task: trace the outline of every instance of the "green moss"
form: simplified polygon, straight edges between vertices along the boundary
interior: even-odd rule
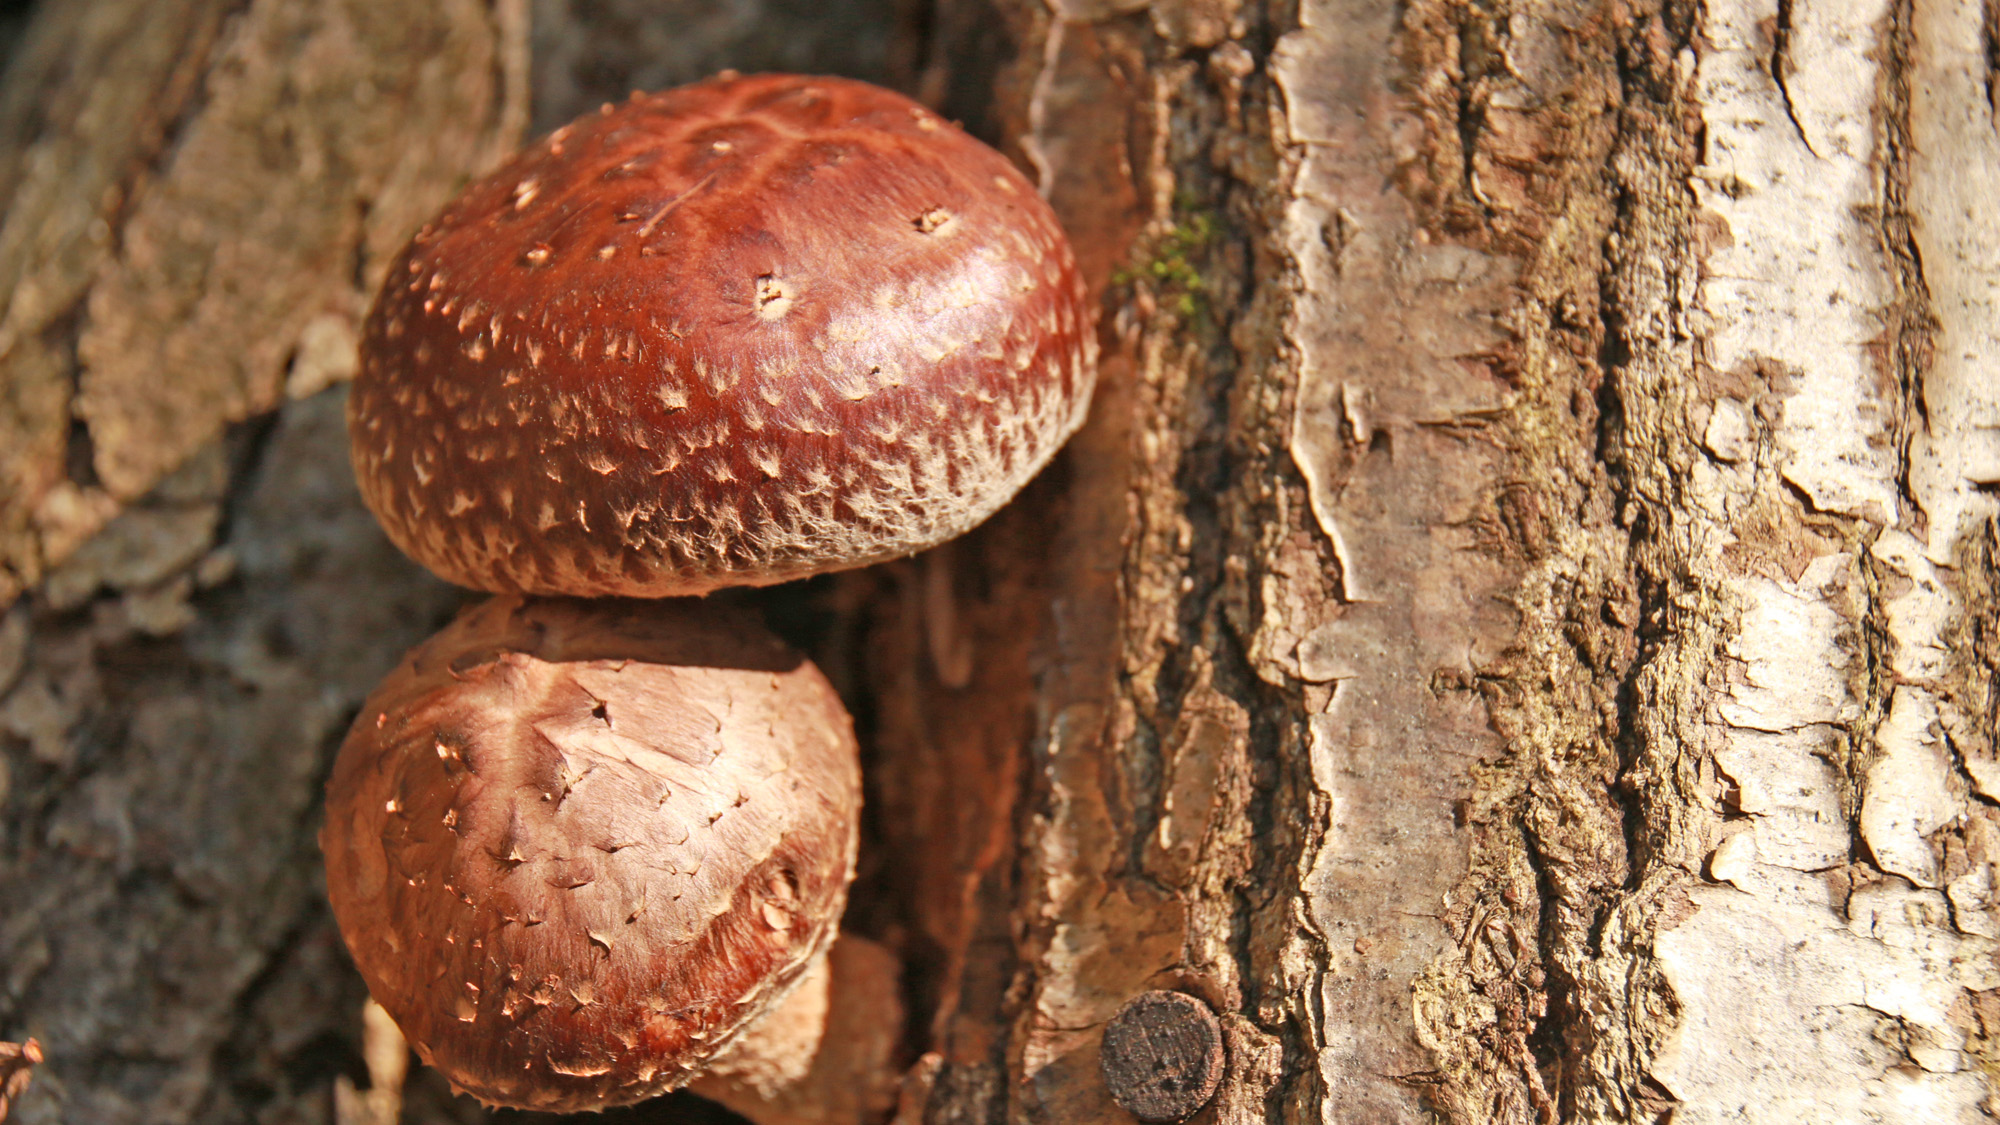
[[[1207,313],[1205,289],[1197,262],[1206,252],[1216,233],[1216,223],[1209,211],[1189,210],[1162,235],[1141,250],[1139,264],[1115,271],[1111,279],[1115,285],[1131,285],[1143,281],[1153,289],[1163,305],[1176,311],[1183,319],[1196,320]]]

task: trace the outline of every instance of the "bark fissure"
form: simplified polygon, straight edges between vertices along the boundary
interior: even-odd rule
[[[1777,0],[1777,11],[1773,22],[1772,45],[1769,68],[1787,116],[1801,142],[1815,157],[1819,155],[1799,118],[1791,93],[1788,71],[1792,65],[1791,50],[1793,7],[1797,0]]]
[[[1419,985],[1420,1009],[1430,996],[1450,1015],[1430,1025],[1429,1040],[1445,1065],[1440,1101],[1472,1119],[1544,1121],[1575,1114],[1578,1094],[1602,1081],[1587,1065],[1595,1038],[1584,1019],[1592,1002],[1584,976],[1602,953],[1618,894],[1638,882],[1633,847],[1638,818],[1632,806],[1608,799],[1622,770],[1640,623],[1627,556],[1634,532],[1615,521],[1626,487],[1618,475],[1616,371],[1623,349],[1601,259],[1619,216],[1597,182],[1614,157],[1601,106],[1620,102],[1618,64],[1606,29],[1586,22],[1565,35],[1567,69],[1501,59],[1490,69],[1533,85],[1531,93],[1503,90],[1515,116],[1478,138],[1470,166],[1520,166],[1522,148],[1538,153],[1542,175],[1511,211],[1495,211],[1491,243],[1523,256],[1523,270],[1502,319],[1510,338],[1489,354],[1511,391],[1497,428],[1514,464],[1492,496],[1486,543],[1524,568],[1511,600],[1522,621],[1507,654],[1476,669],[1494,724],[1508,740],[1506,751],[1474,776],[1472,871],[1447,903],[1459,952],[1435,964]]]
[[[1985,0],[1982,9],[1982,19],[1980,33],[1986,70],[1983,80],[1987,103],[1995,118],[1995,127],[2000,129],[2000,0]]]

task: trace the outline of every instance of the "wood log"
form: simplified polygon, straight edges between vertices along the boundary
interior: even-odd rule
[[[1029,170],[1065,220],[1101,302],[1102,380],[1089,426],[1026,493],[973,535],[919,558],[753,595],[847,696],[864,739],[870,821],[847,925],[898,954],[909,1008],[898,1122],[1130,1122],[1099,1066],[1105,1026],[1135,995],[1173,989],[1216,1013],[1224,1075],[1195,1122],[1975,1121],[2000,1111],[2000,766],[2000,98],[2000,28],[1990,3],[1366,0],[943,0],[865,5],[560,3],[406,6],[339,0],[45,3],[0,92],[0,559],[11,576],[0,637],[0,1040],[39,1039],[48,1057],[14,1111],[22,1122],[332,1121],[335,1080],[361,1085],[360,990],[318,899],[314,801],[330,750],[367,687],[462,598],[393,554],[353,497],[343,454],[339,381],[376,262],[528,114],[546,128],[631,84],[667,85],[727,66],[825,68],[898,86],[965,124]],[[404,1122],[487,1120],[415,1071]],[[681,1120],[693,1103],[669,1098],[604,1120]],[[753,34],[724,10],[796,20]],[[440,49],[398,53],[419,21]]]

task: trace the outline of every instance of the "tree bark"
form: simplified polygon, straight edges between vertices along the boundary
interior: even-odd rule
[[[2000,383],[2000,17],[1992,0],[1459,1],[964,0],[851,6],[535,2],[418,6],[327,0],[146,4],[45,5],[0,94],[0,272],[10,292],[0,324],[0,549],[15,604],[0,621],[0,1038],[40,1037],[49,1057],[17,1112],[25,1122],[332,1121],[335,1077],[361,1082],[360,990],[318,896],[314,801],[333,745],[372,680],[461,601],[386,546],[348,484],[338,384],[382,256],[532,115],[545,128],[631,84],[668,85],[726,66],[839,70],[911,90],[1030,168],[1064,219],[1101,300],[1102,380],[1088,427],[1021,498],[968,538],[917,559],[754,595],[848,697],[867,745],[869,831],[847,925],[899,954],[910,1012],[899,1123],[1125,1121],[1098,1068],[1104,1024],[1148,988],[1189,992],[1220,1017],[1227,1070],[1200,1122],[1977,1121],[2000,1113]],[[419,1071],[404,1121],[481,1120]],[[677,1102],[616,1115],[637,1122],[691,1111]],[[753,32],[744,11],[799,21]]]

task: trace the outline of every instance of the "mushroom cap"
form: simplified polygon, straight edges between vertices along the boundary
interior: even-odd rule
[[[719,607],[666,603],[499,598],[477,606],[410,654],[366,702],[335,762],[321,839],[335,919],[371,991],[424,1059],[464,1091],[492,1104],[565,1112],[631,1102],[677,1087],[789,990],[835,935],[858,844],[859,770],[850,719],[818,669],[750,622]]]
[[[907,555],[968,531],[1007,501],[1082,422],[1094,379],[1095,337],[1084,285],[1059,222],[1028,181],[1001,155],[906,97],[849,79],[770,75],[720,78],[631,100],[566,125],[466,191],[408,244],[368,316],[349,414],[354,465],[365,499],[400,548],[449,581],[495,592],[658,597],[777,582]]]

